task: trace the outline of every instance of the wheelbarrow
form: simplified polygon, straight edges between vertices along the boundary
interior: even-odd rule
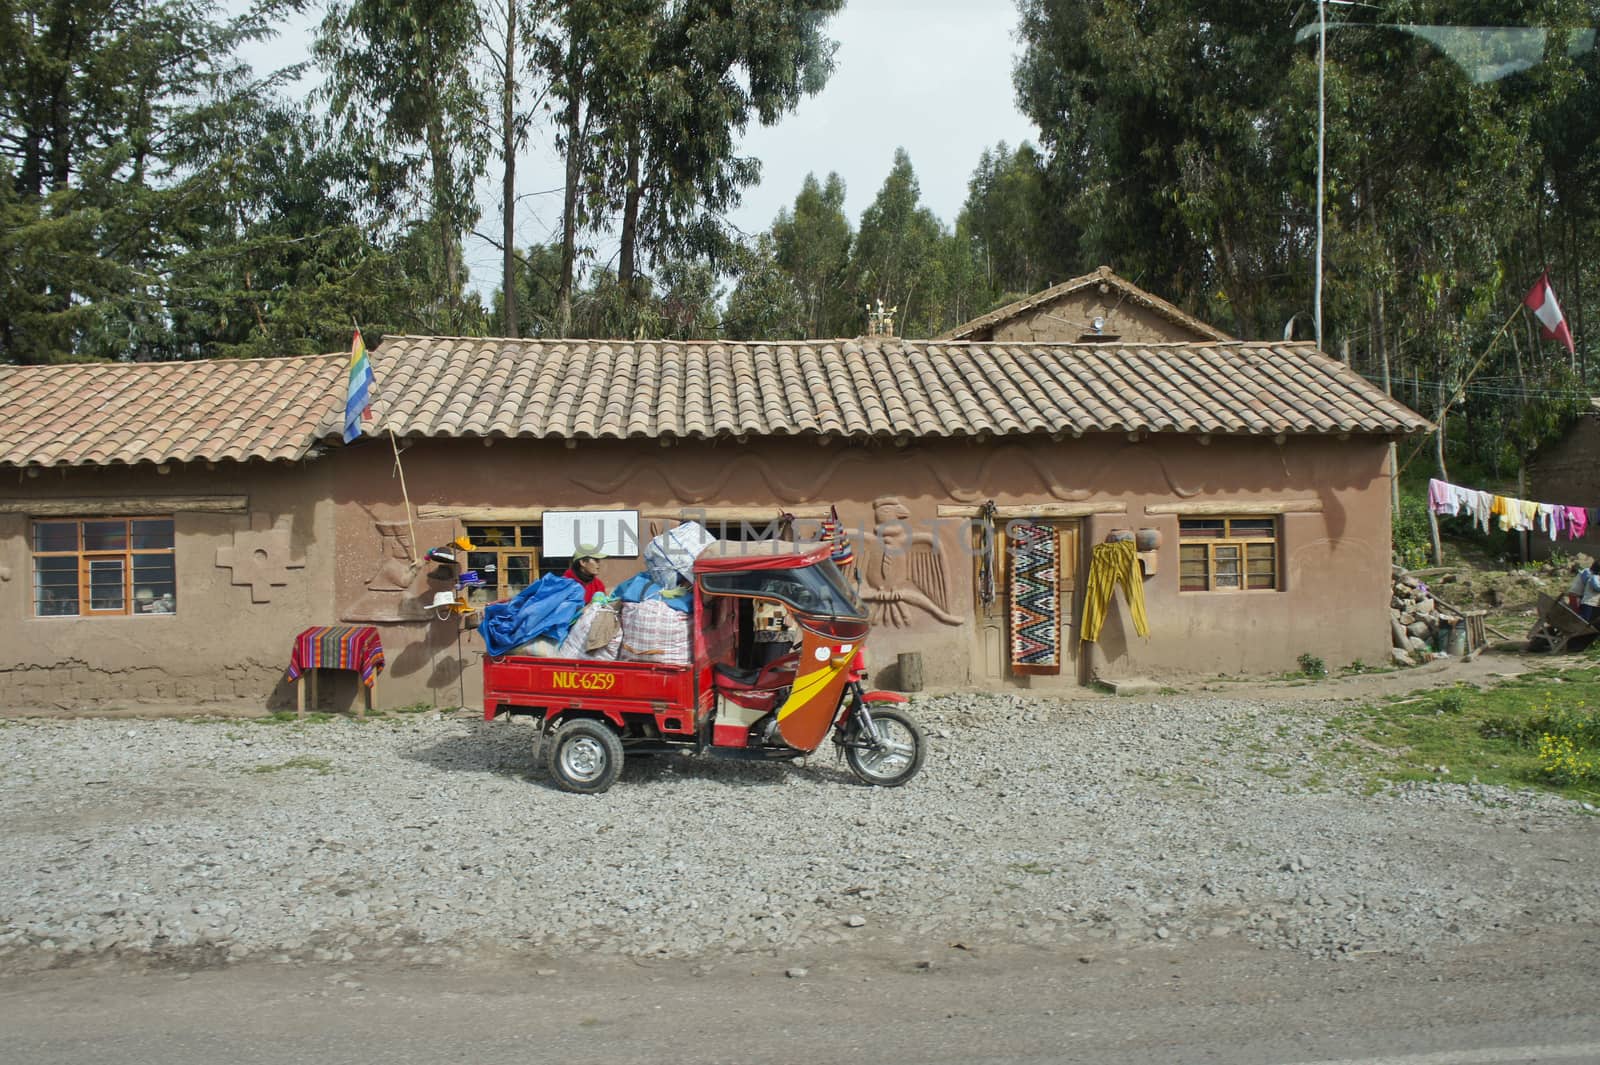
[[[1580,649],[1588,644],[1593,637],[1600,636],[1600,630],[1584,620],[1563,602],[1542,593],[1538,598],[1539,617],[1529,634],[1528,651],[1548,650],[1554,653],[1561,653],[1568,649],[1569,641],[1578,641],[1573,650]]]

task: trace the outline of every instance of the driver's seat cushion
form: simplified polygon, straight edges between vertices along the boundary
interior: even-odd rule
[[[760,667],[748,669],[740,669],[718,663],[714,668],[714,678],[728,682],[734,686],[744,688],[753,687],[760,677],[762,671]]]

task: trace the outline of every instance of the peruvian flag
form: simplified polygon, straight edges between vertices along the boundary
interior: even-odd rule
[[[1541,334],[1545,339],[1562,341],[1571,353],[1575,355],[1575,347],[1573,339],[1548,278],[1548,271],[1544,271],[1524,300],[1524,304],[1531,309],[1541,325]]]

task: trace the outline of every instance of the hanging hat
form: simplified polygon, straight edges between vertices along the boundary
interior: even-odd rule
[[[456,538],[453,542],[453,546],[464,551],[473,551],[477,549],[468,536],[464,535]]]
[[[456,565],[457,557],[449,544],[445,546],[432,548],[426,554],[426,558],[432,562],[448,565]]]
[[[487,586],[487,582],[482,579],[477,570],[467,570],[460,575],[457,582],[458,586],[462,588],[475,588]]]
[[[431,603],[430,608],[435,610],[450,609],[456,605],[457,599],[455,592],[446,590],[435,593]]]
[[[604,560],[610,556],[602,550],[600,546],[593,544],[581,544],[575,550],[570,559],[574,562],[584,559]]]

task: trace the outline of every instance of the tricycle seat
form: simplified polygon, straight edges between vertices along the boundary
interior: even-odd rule
[[[731,686],[737,688],[749,688],[755,686],[760,678],[762,671],[762,667],[742,669],[718,663],[714,668],[714,675],[719,686]]]

